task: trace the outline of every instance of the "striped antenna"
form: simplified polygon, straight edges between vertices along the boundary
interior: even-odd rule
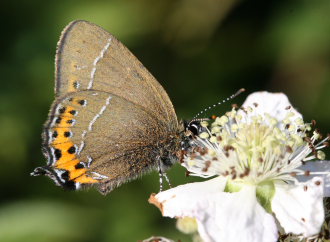
[[[215,104],[213,104],[213,105],[206,108],[200,112],[195,115],[195,117],[191,120],[194,120],[199,116],[205,112],[210,110],[211,109],[228,101],[231,100],[246,90],[244,88],[240,88],[242,89],[239,89],[236,93],[225,99]]]

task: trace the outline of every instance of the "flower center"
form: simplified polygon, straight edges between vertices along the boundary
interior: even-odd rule
[[[197,175],[206,177],[216,175],[225,176],[232,180],[257,185],[269,181],[276,181],[295,182],[294,174],[299,172],[299,168],[305,161],[317,158],[324,159],[324,154],[320,149],[324,147],[327,138],[318,143],[321,136],[317,131],[311,132],[311,124],[304,123],[301,116],[291,111],[291,106],[285,109],[286,114],[284,118],[279,119],[266,113],[258,113],[257,103],[254,108],[249,108],[237,111],[234,109],[223,116],[217,118],[210,124],[202,121],[201,125],[206,129],[195,139],[196,147],[189,153],[184,160],[184,166],[190,171]]]

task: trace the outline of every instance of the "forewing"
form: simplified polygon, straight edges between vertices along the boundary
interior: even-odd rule
[[[175,112],[171,102],[165,90],[128,49],[113,36],[97,25],[84,21],[74,21],[65,28],[58,44],[56,59],[56,95],[61,96],[68,92],[75,92],[88,89],[101,90],[117,95],[143,107],[153,114],[159,119],[165,122],[170,127],[177,128],[177,120]]]

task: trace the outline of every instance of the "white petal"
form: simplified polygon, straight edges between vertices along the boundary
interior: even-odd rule
[[[216,206],[216,210],[209,214],[214,220],[220,231],[209,231],[212,232],[216,232],[212,235],[218,239],[215,241],[226,241],[235,242],[239,241],[252,242],[258,241],[259,242],[266,242],[277,241],[278,235],[277,228],[273,216],[266,212],[257,201],[256,196],[256,188],[252,186],[244,186],[240,192],[218,194]],[[206,231],[208,228],[208,222],[206,225]],[[214,223],[211,219],[209,222]]]
[[[280,121],[286,118],[287,113],[290,112],[294,113],[294,115],[291,119],[295,120],[297,118],[302,118],[302,115],[293,108],[286,95],[282,93],[272,93],[264,91],[262,92],[256,92],[249,95],[242,106],[246,108],[249,107],[254,107],[255,104],[257,104],[254,114],[259,114],[264,115],[262,114],[267,113],[275,117]],[[289,110],[288,107],[292,107]]]
[[[181,185],[176,187],[157,194],[155,198],[160,205],[162,212],[163,216],[174,217],[195,217],[200,219],[204,219],[204,213],[203,209],[208,206],[209,202],[215,193],[223,192],[226,185],[226,179],[221,177],[217,177],[204,182],[198,182]]]
[[[255,187],[249,186],[236,193],[228,193],[222,192],[225,186],[225,182],[224,178],[215,178],[206,182],[194,183],[183,185],[158,194],[155,196],[164,216],[175,217],[180,217],[187,216],[196,218],[198,222],[198,227],[199,233],[203,241],[218,241],[235,242],[239,241],[252,242],[258,241],[265,242],[277,241],[278,234],[274,218],[263,209],[256,200]]]
[[[310,172],[310,176],[299,176],[297,177],[300,182],[305,182],[310,179],[317,176],[318,177],[322,177],[324,181],[324,197],[330,197],[330,161],[311,161],[300,167],[298,168],[301,170]]]
[[[276,191],[272,203],[272,209],[286,233],[293,233],[297,235],[302,235],[305,237],[309,237],[319,233],[324,220],[323,197],[323,179],[319,177],[316,177],[305,183],[300,183],[296,185],[280,185],[276,184]]]

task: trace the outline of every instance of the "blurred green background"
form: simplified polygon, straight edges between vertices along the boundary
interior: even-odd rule
[[[42,127],[54,96],[53,89],[54,58],[56,45],[62,29],[72,20],[83,19],[96,23],[111,32],[131,50],[160,82],[168,92],[176,109],[179,118],[189,119],[206,106],[211,105],[228,96],[243,86],[248,90],[232,102],[241,104],[249,92],[264,90],[286,93],[295,107],[303,114],[306,120],[316,119],[319,128],[326,133],[330,131],[330,106],[328,102],[330,90],[330,0],[275,1],[193,0],[143,0],[79,1],[68,0],[48,1],[36,0],[6,1],[1,3],[0,18],[2,24],[0,66],[1,79],[0,98],[0,192],[0,241],[135,241],[145,239],[153,235],[162,235],[176,240],[189,241],[189,237],[176,230],[174,220],[163,218],[158,210],[147,202],[150,193],[158,191],[158,176],[156,172],[123,186],[106,196],[102,196],[93,190],[74,192],[64,191],[46,177],[30,177],[29,173],[37,166],[45,164],[45,160],[40,151]],[[168,174],[175,185],[193,180],[184,176],[184,170],[177,165]],[[231,108],[229,103],[212,110],[211,114],[219,114]]]

